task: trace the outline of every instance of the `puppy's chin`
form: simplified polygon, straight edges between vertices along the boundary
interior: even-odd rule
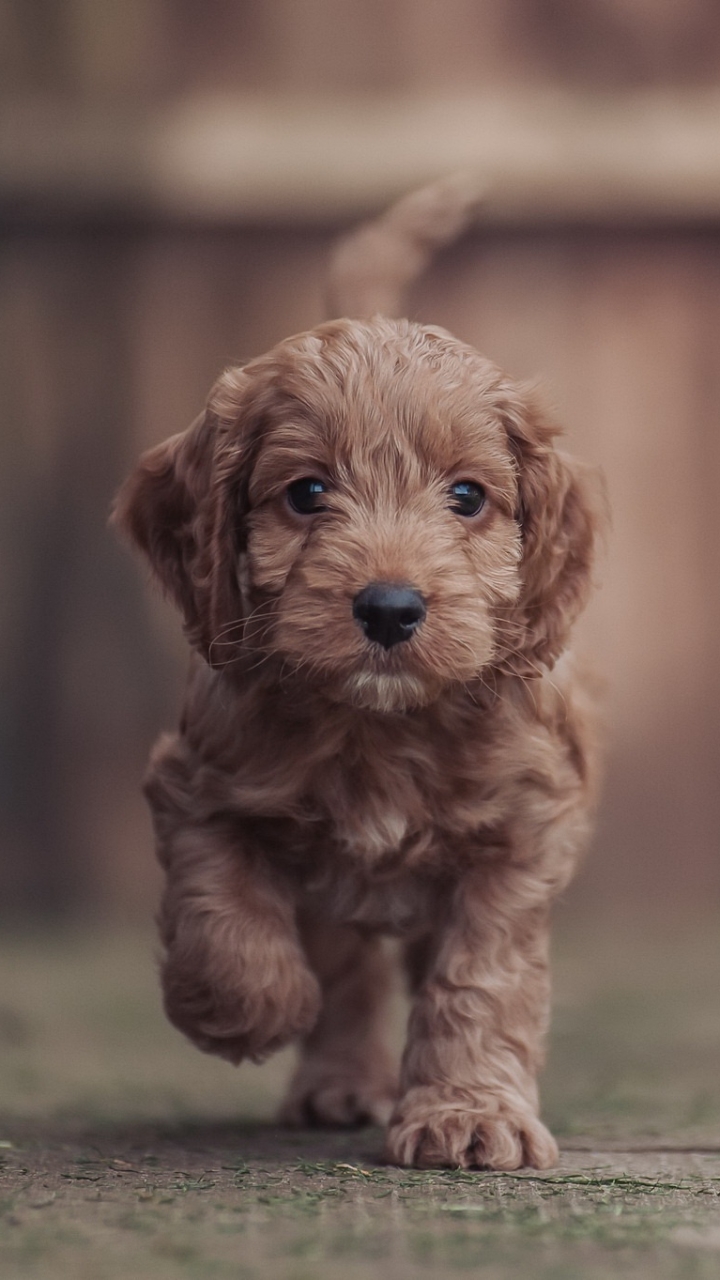
[[[382,673],[370,671],[355,672],[345,681],[339,693],[339,699],[360,709],[383,713],[402,712],[426,706],[440,694],[439,684],[419,680],[416,676],[406,673]]]

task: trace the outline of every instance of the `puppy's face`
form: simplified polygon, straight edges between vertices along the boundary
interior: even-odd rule
[[[426,333],[371,335],[354,327],[307,337],[282,349],[260,375],[272,393],[248,487],[247,544],[248,644],[278,653],[291,665],[306,668],[335,697],[377,710],[393,710],[429,701],[448,682],[472,680],[497,653],[502,615],[519,595],[522,543],[514,512],[517,501],[515,466],[505,431],[455,345]]]
[[[184,609],[190,637],[214,665],[264,665],[273,657],[319,686],[333,699],[378,711],[398,711],[432,702],[448,685],[469,683],[494,666],[526,674],[556,656],[581,599],[589,565],[593,525],[577,477],[552,446],[553,430],[542,423],[530,404],[490,363],[445,333],[400,321],[336,322],[290,340],[245,368],[225,374],[212,393],[207,414],[189,433],[148,455],[120,498],[119,516]]]

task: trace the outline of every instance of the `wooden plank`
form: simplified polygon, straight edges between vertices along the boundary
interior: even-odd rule
[[[354,218],[383,206],[401,192],[455,169],[472,169],[487,178],[487,197],[477,219],[481,225],[526,226],[541,223],[716,223],[720,218],[720,90],[651,92],[595,97],[547,92],[521,96],[363,96],[314,99],[232,95],[193,97],[167,107],[94,110],[37,100],[6,106],[0,125],[0,209],[6,214],[117,214],[205,223],[233,221],[329,224]]]

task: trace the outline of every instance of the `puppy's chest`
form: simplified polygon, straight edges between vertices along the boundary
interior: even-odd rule
[[[337,864],[327,863],[314,874],[309,876],[302,887],[301,901],[305,908],[318,917],[400,936],[427,931],[436,919],[439,906],[446,896],[449,882],[447,878],[418,874],[402,866],[380,874],[354,861]]]
[[[383,777],[371,776],[353,776],[338,766],[330,769],[317,787],[315,800],[325,812],[333,841],[348,855],[373,863],[403,848],[412,857],[411,845],[415,845],[422,833],[428,837],[431,820],[426,798],[421,795],[413,779],[400,771],[388,773]]]
[[[397,746],[396,751],[367,751],[360,757],[352,753],[330,762],[314,781],[312,803],[320,810],[332,843],[341,857],[367,868],[386,867],[410,870],[430,866],[440,857],[452,835],[480,828],[495,819],[496,809],[479,777],[458,780],[431,751],[420,757]]]

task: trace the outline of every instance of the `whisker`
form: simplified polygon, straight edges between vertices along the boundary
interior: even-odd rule
[[[263,631],[257,627],[257,623],[271,622],[275,606],[275,600],[261,602],[247,617],[234,619],[223,626],[209,644],[209,653],[215,648],[236,646],[241,638],[257,642],[258,634],[262,640]],[[228,665],[228,663],[213,663],[217,666]],[[236,631],[242,634],[235,636]]]

